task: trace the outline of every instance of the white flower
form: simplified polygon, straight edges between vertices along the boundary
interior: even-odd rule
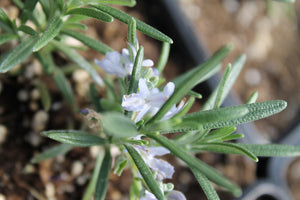
[[[161,156],[170,153],[169,150],[163,147],[151,147],[139,146],[135,146],[135,148],[139,153],[145,162],[148,167],[154,172],[156,180],[161,181],[166,178],[172,178],[172,176],[174,172],[174,167],[167,162],[161,159],[155,158],[155,156]]]
[[[123,97],[122,106],[125,110],[130,111],[137,112],[137,115],[134,120],[136,122],[140,120],[145,114],[149,112],[150,115],[155,115],[162,106],[171,95],[173,94],[175,87],[174,83],[170,82],[164,87],[163,91],[159,92],[158,88],[154,88],[150,91],[146,83],[146,79],[140,79],[139,82],[139,92],[128,95],[124,95]],[[184,104],[182,101],[177,108],[175,104],[168,112],[167,112],[163,119],[163,120],[171,118],[173,116],[180,111]]]
[[[170,192],[166,195],[166,199],[169,200],[186,200],[186,198],[183,193],[182,193],[178,191],[174,190]],[[145,196],[143,196],[143,197],[139,199],[142,200],[157,200],[157,199],[154,194],[153,194],[150,192],[146,190],[145,192]]]

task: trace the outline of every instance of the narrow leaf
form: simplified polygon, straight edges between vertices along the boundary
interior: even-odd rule
[[[167,36],[151,26],[137,19],[135,19],[136,21],[137,29],[155,39],[160,40],[164,42],[173,43],[172,39]],[[99,4],[97,5],[92,5],[96,8],[110,15],[124,23],[128,24],[130,22],[131,16],[119,10],[109,6],[103,4]]]
[[[228,127],[220,128],[216,130],[215,130],[210,133],[202,140],[201,141],[202,143],[211,142],[217,141],[224,137],[225,137],[231,134],[236,131],[236,127],[232,126]]]
[[[26,25],[21,25],[18,29],[18,31],[21,31],[27,34],[32,35],[37,35],[37,32],[33,29],[30,27]]]
[[[192,171],[196,178],[198,182],[202,188],[208,200],[220,200],[220,199],[216,191],[211,184],[207,178],[200,172],[196,169],[191,168]]]
[[[46,45],[59,34],[61,28],[63,24],[62,20],[61,20],[60,16],[55,16],[49,23],[47,27],[40,38],[35,45],[33,49],[34,53],[35,52],[39,50]]]
[[[83,147],[85,147],[97,145],[102,145],[108,142],[104,139],[94,135],[92,135],[82,131],[70,130],[48,130],[50,131],[45,131],[41,133],[42,135],[57,141],[74,146]]]
[[[0,8],[0,27],[5,31],[9,33],[14,33],[13,27],[14,27],[12,22],[7,15],[3,10],[4,9]]]
[[[134,57],[134,52],[132,51],[135,51],[136,53],[137,49],[135,48],[139,48],[137,46],[138,41],[137,43],[136,26],[136,22],[134,18],[132,17],[129,22],[128,26],[127,35],[127,39],[129,43],[128,44],[128,48],[131,61],[133,62],[135,58]]]
[[[51,105],[51,99],[48,89],[44,83],[40,81],[38,81],[37,84],[37,88],[39,92],[41,99],[41,101],[45,111],[48,111],[50,109]]]
[[[89,28],[85,25],[81,23],[75,22],[65,22],[62,27],[62,30],[76,29],[85,31],[86,30]]]
[[[188,114],[178,119],[178,118],[167,120],[161,122],[155,123],[145,128],[149,131],[157,131],[161,133],[180,132],[194,130],[209,129],[233,126],[238,120],[247,115],[248,111],[247,107],[243,106],[237,106],[233,107],[230,107],[211,110]]]
[[[103,161],[104,156],[102,152],[100,151],[98,155],[96,160],[96,164],[94,166],[93,173],[88,185],[86,189],[82,198],[82,200],[90,200],[92,197],[95,191],[96,186],[100,171],[101,165]]]
[[[258,162],[258,158],[250,151],[242,146],[238,144],[228,143],[220,142],[217,142],[213,143],[204,143],[196,145],[190,148],[195,152],[200,152],[207,151],[219,153],[230,154],[236,154],[243,155],[247,156],[256,162]]]
[[[95,195],[95,200],[104,200],[106,195],[108,183],[109,178],[109,174],[111,165],[111,158],[110,151],[109,147],[107,148],[106,149],[105,156],[104,156],[100,170],[99,175],[96,186]]]
[[[69,30],[63,30],[62,33],[70,36],[80,41],[84,44],[97,51],[103,54],[107,54],[105,53],[113,51],[110,47],[102,43],[83,34],[75,31]]]
[[[163,136],[158,134],[146,134],[146,136],[155,140],[163,146],[170,150],[170,152],[182,160],[192,169],[198,170],[201,173],[205,176],[210,180],[219,185],[226,188],[230,191],[236,196],[240,196],[241,194],[241,189],[236,185],[232,183],[220,174],[213,168],[189,154],[183,149],[180,146]]]
[[[53,44],[68,57],[82,68],[88,72],[94,80],[99,86],[104,86],[103,80],[101,78],[95,69],[79,54],[74,50],[61,43],[54,41],[52,41],[52,45]]]
[[[71,145],[64,144],[60,144],[46,150],[39,154],[33,157],[31,160],[32,163],[38,163],[44,161],[44,160],[57,157],[58,155],[62,155],[66,153],[73,148],[72,147]]]
[[[167,63],[169,57],[170,51],[170,45],[171,47],[170,43],[166,42],[163,42],[162,49],[160,54],[160,58],[159,59],[156,67],[160,75],[162,73]]]
[[[287,145],[275,144],[238,144],[241,146],[247,149],[257,156],[268,157],[283,157],[300,156],[300,146]]]
[[[100,2],[102,3],[113,4],[127,6],[132,7],[136,5],[136,1],[134,0],[101,0]],[[85,0],[85,2],[87,2],[91,4],[95,4],[95,5],[99,4],[99,0]]]
[[[228,84],[229,78],[228,80],[231,70],[232,67],[231,64],[228,64],[228,66],[226,68],[223,76],[218,87],[216,98],[214,105],[214,108],[216,108],[220,107],[222,100],[223,98],[224,100],[224,93],[225,87],[226,89]]]
[[[162,193],[160,188],[151,171],[146,164],[141,156],[132,146],[128,145],[124,145],[132,158],[140,173],[153,194],[155,195],[158,200],[164,200],[164,196]]]
[[[113,17],[105,13],[98,10],[99,9],[87,8],[75,8],[70,10],[65,14],[70,15],[81,15],[86,16],[100,20],[106,22],[111,22],[113,21]]]
[[[139,134],[133,121],[128,118],[121,113],[113,112],[106,112],[108,113],[104,113],[102,119],[102,125],[105,133],[112,136],[117,137],[133,137]]]
[[[32,17],[32,12],[34,9],[36,5],[38,0],[26,0],[24,6],[25,7],[21,10],[23,11],[20,18],[21,18],[21,23],[24,24],[26,24],[24,23],[28,20],[27,19]],[[27,15],[30,14],[30,16]]]
[[[0,60],[1,60],[0,65],[0,72],[2,73],[6,72],[15,66],[20,63],[24,60],[32,53],[32,49],[36,42],[38,38],[39,37],[33,36],[26,39],[26,40],[21,43],[7,54],[3,57]]]
[[[55,68],[55,69],[54,73],[53,78],[58,88],[59,88],[67,102],[71,105],[75,105],[75,100],[73,92],[70,84],[67,79],[63,73],[59,68]]]
[[[18,36],[14,34],[8,33],[6,34],[0,34],[0,45],[1,45],[14,39],[18,38]]]
[[[148,124],[152,123],[159,120],[170,110],[172,106],[180,101],[187,93],[189,91],[195,86],[208,77],[209,77],[213,74],[209,73],[214,70],[213,69],[217,67],[219,62],[226,56],[231,49],[231,46],[225,46],[214,54],[210,59],[201,65],[196,68],[196,70],[193,74],[188,73],[188,75],[184,77],[184,79],[181,84],[177,85],[176,85],[174,93],[172,95],[165,103],[157,113],[157,114],[152,117],[147,123]]]
[[[138,89],[138,84],[140,77],[141,79],[141,74],[140,72],[143,60],[144,54],[144,48],[141,46],[138,51],[135,59],[133,68],[131,77],[127,94],[129,94],[136,93]]]
[[[258,97],[258,92],[256,91],[252,93],[250,97],[247,101],[246,104],[250,104],[255,103]]]
[[[281,100],[273,100],[275,101],[270,101],[250,104],[234,106],[233,107],[221,108],[219,111],[221,115],[224,110],[224,114],[226,109],[228,113],[229,112],[232,111],[233,113],[237,109],[246,108],[248,111],[248,113],[244,115],[240,115],[239,117],[234,118],[230,120],[224,120],[223,122],[219,122],[207,123],[203,125],[204,130],[205,129],[210,129],[223,127],[230,126],[234,126],[239,124],[248,122],[256,120],[270,116],[282,111],[286,108],[287,104],[285,101]],[[209,111],[199,111],[201,112],[197,112],[190,114],[188,114],[183,117],[183,121],[189,121],[198,118],[198,122],[202,124],[201,120],[208,120],[203,118],[202,117]]]
[[[229,93],[232,87],[241,71],[246,61],[246,55],[242,54],[244,55],[242,55],[236,59],[237,60],[233,63],[231,72],[230,73],[228,76],[226,86],[223,90],[223,94],[220,103],[221,105]],[[208,110],[213,108],[216,98],[219,85],[210,96],[202,108],[202,110]]]

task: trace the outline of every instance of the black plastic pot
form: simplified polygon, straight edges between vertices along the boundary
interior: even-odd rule
[[[146,14],[150,20],[150,24],[154,26],[171,37],[174,41],[170,56],[176,61],[181,62],[184,60],[183,66],[195,66],[204,62],[209,54],[200,41],[199,36],[197,37],[192,27],[181,11],[178,2],[175,0],[155,0],[147,1],[143,1],[147,6],[147,10]],[[263,173],[258,173],[258,181],[244,190],[242,197],[238,198],[240,200],[253,200],[258,199],[281,200],[291,200],[293,199],[287,183],[287,171],[288,167],[296,158],[271,158],[269,159],[263,159],[263,162],[258,162],[258,169],[264,168]],[[238,125],[238,132],[244,133],[245,137],[240,142],[246,143],[261,144],[268,143],[271,142],[262,137],[258,130],[253,123]],[[287,144],[300,145],[300,126],[297,126],[297,128],[290,132],[284,140],[283,138],[281,143]],[[203,93],[203,87],[208,88],[206,96],[210,94],[220,81],[220,76],[216,75],[203,84],[197,87],[202,88],[201,93]],[[233,90],[222,105],[226,107],[241,104],[241,101]],[[187,67],[181,71],[188,71]]]

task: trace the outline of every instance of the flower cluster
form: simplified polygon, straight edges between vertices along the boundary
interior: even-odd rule
[[[146,80],[146,78],[140,78],[138,85],[138,92],[126,95],[123,96],[121,104],[124,110],[133,112],[132,119],[134,122],[138,122],[147,116],[154,116],[173,93],[175,88],[175,84],[171,82],[166,84],[162,91],[155,87],[152,87],[152,83]],[[166,194],[166,200],[186,200],[185,196],[180,192],[172,189],[174,187],[167,189],[164,185],[163,180],[172,178],[174,171],[174,167],[165,161],[155,157],[158,156],[162,156],[171,152],[163,147],[148,147],[145,145],[135,145],[134,147],[141,156],[146,164],[152,171],[156,179],[160,186],[161,191]],[[101,67],[106,72],[110,74],[115,75],[121,78],[125,78],[127,75],[131,75],[133,68],[133,62],[130,58],[129,50],[124,48],[121,54],[115,51],[107,53],[105,58],[101,61],[95,60],[95,63]],[[184,102],[181,102],[178,106],[174,105],[165,115],[161,120],[169,119],[179,112],[184,106]],[[153,60],[147,59],[142,61],[142,67],[153,69],[151,76],[155,76],[159,79],[158,74],[154,68],[149,68],[153,66]],[[139,199],[142,200],[156,200],[156,196],[147,190],[145,190],[145,195]],[[129,46],[133,53],[134,61],[138,47],[133,47],[130,43]],[[132,138],[136,140],[140,140],[142,135]]]

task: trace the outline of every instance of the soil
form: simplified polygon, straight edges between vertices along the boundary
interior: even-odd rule
[[[97,149],[93,148],[75,148],[65,155],[37,164],[31,164],[30,159],[36,154],[56,144],[52,141],[41,137],[39,133],[44,130],[73,128],[78,129],[83,125],[81,116],[77,113],[65,102],[51,79],[42,74],[40,65],[32,59],[28,59],[12,73],[0,74],[0,131],[2,135],[6,135],[0,145],[0,200],[4,196],[7,200],[38,199],[55,199],[60,200],[79,199],[83,192],[91,175]],[[258,101],[263,101],[275,99],[285,99],[290,104],[286,111],[279,115],[255,123],[264,135],[274,141],[278,140],[298,116],[300,96],[299,89],[300,82],[299,54],[300,50],[297,20],[296,15],[290,15],[277,10],[273,11],[267,11],[266,3],[258,1],[232,1],[238,4],[233,12],[225,3],[230,1],[181,0],[185,13],[194,13],[191,17],[187,14],[209,52],[213,52],[223,44],[230,42],[234,44],[235,49],[227,60],[232,62],[240,53],[247,52],[248,61],[235,87],[236,92],[244,102],[254,90],[258,90],[260,94]],[[244,187],[254,183],[257,178],[256,164],[244,157],[231,155],[227,156],[206,153],[199,155],[200,159],[213,166],[230,179]],[[85,33],[94,38],[99,39],[118,51],[127,46],[126,41],[126,26],[116,20],[109,24],[99,22],[95,20],[85,20],[90,30]],[[172,156],[166,158],[174,164],[177,172],[172,180],[175,184],[175,188],[185,193],[188,199],[196,200],[205,198],[198,184],[188,169]],[[112,200],[128,199],[129,183],[131,176],[129,170],[125,170],[121,178],[111,173],[107,199]],[[85,90],[89,82],[84,71],[78,70],[68,77],[75,91],[80,108],[89,107],[90,103],[86,97]],[[139,42],[145,47],[145,56],[157,62],[160,50],[160,44],[138,32]],[[40,97],[36,94],[36,84],[41,79],[49,89],[52,99],[52,108],[47,112],[43,108]],[[178,57],[171,56],[165,75],[169,80],[177,75],[185,61],[178,62]],[[11,19],[18,15],[17,9],[7,0],[1,0],[0,6],[10,13]],[[130,14],[142,20],[147,20],[140,10],[145,11],[141,4],[137,7],[125,10]],[[87,60],[102,59],[104,56],[91,50],[80,52]],[[299,187],[299,176],[293,176],[292,182],[294,195]],[[232,199],[231,195],[217,187],[221,199]],[[0,47],[0,54],[15,44]],[[249,10],[254,13],[250,16],[245,16]],[[296,11],[300,11],[300,6],[296,2]],[[64,59],[61,55],[57,55],[57,59]],[[296,199],[300,199],[297,194]]]

